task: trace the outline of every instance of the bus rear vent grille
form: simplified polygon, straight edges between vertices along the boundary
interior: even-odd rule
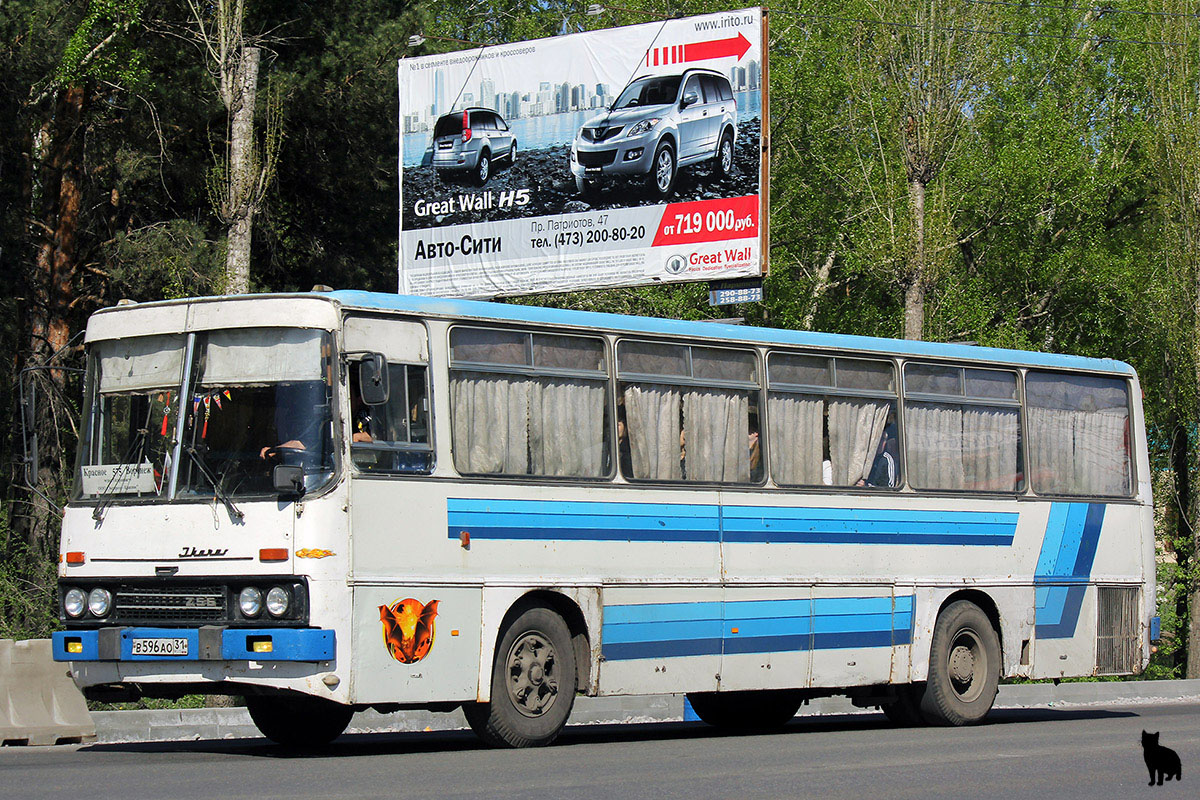
[[[117,622],[168,622],[191,623],[223,621],[226,617],[226,592],[224,586],[145,587],[122,586],[116,589],[114,600],[115,609],[113,619]]]
[[[1134,672],[1140,664],[1141,644],[1139,636],[1138,611],[1139,588],[1135,587],[1098,587],[1097,664],[1097,674],[1128,674]]]

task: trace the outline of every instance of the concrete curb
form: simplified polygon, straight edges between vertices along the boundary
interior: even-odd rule
[[[182,709],[184,710],[92,712],[99,744],[255,738],[262,737],[243,708]],[[995,706],[999,708],[1016,708],[1133,705],[1166,702],[1200,702],[1200,680],[1110,682],[1002,685]],[[571,725],[679,722],[684,719],[684,699],[682,695],[595,697],[577,697],[570,721]],[[388,714],[366,711],[354,715],[348,733],[383,733],[456,730],[467,727],[462,712],[407,711]],[[873,713],[853,706],[845,697],[816,699],[801,709],[801,716],[814,716]]]

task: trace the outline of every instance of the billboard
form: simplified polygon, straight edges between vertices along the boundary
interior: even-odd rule
[[[717,280],[763,275],[766,227],[766,165],[763,152],[766,92],[763,12],[754,8],[399,60],[400,149],[399,292],[450,297],[489,297],[698,280]]]

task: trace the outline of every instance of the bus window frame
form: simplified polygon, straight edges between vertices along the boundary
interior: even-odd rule
[[[1130,489],[1128,495],[1110,495],[1063,493],[1047,493],[1039,492],[1034,488],[1032,479],[1027,480],[1027,490],[1031,498],[1058,500],[1083,500],[1102,503],[1137,503],[1139,496],[1139,476],[1137,444],[1133,429],[1135,422],[1133,402],[1134,379],[1126,374],[1026,366],[1020,368],[1021,378],[1020,386],[1023,414],[1027,413],[1029,407],[1025,391],[1026,378],[1029,372],[1056,375],[1070,375],[1114,380],[1124,384],[1126,401],[1125,407],[1128,429],[1129,448],[1127,453]],[[1026,474],[1031,475],[1032,462],[1029,453],[1030,448],[1026,448]]]
[[[366,444],[353,442],[354,429],[353,410],[350,405],[352,389],[350,382],[356,378],[355,368],[362,364],[364,353],[348,353],[349,358],[343,358],[346,368],[342,371],[346,378],[338,388],[346,396],[344,414],[340,402],[339,407],[347,450],[344,457],[350,468],[346,472],[356,478],[364,477],[381,478],[427,478],[436,473],[438,461],[437,456],[432,366],[427,362],[404,360],[388,360],[385,355],[385,363],[390,373],[392,366],[405,367],[404,377],[405,407],[409,404],[408,386],[409,368],[416,367],[425,369],[425,393],[427,434],[428,442],[423,444],[411,442],[411,425],[406,425],[407,441],[392,448],[378,448],[379,453],[389,450],[408,453],[428,453],[430,457],[430,466],[428,470],[408,471],[393,469],[372,470],[363,468],[353,461],[354,447]],[[388,374],[392,393],[397,387]]]
[[[898,427],[901,432],[901,452],[903,456],[906,486],[914,493],[920,495],[963,495],[971,497],[1019,497],[1029,495],[1031,486],[1026,406],[1024,400],[1024,368],[999,364],[919,358],[904,358],[899,360],[900,393],[902,402]],[[1011,490],[989,489],[958,489],[915,487],[909,480],[908,449],[905,437],[907,404],[910,400],[916,403],[1016,408],[1018,413],[1018,442],[1023,479],[1021,485]],[[945,395],[936,393],[907,391],[907,368],[911,366],[934,366],[958,370],[961,395]],[[1012,374],[1015,378],[1014,392],[1015,398],[988,398],[966,395],[966,371],[971,369]]]
[[[581,331],[570,327],[552,328],[536,325],[504,324],[498,321],[478,320],[451,320],[445,329],[445,376],[449,387],[456,371],[528,377],[555,377],[603,382],[605,394],[603,408],[608,419],[602,427],[607,464],[604,474],[597,476],[564,476],[531,474],[463,472],[454,459],[459,444],[455,438],[453,391],[447,399],[451,420],[449,424],[450,440],[449,464],[455,475],[465,480],[527,484],[544,481],[556,484],[583,483],[589,485],[612,483],[619,476],[614,392],[615,350],[607,332],[589,330]],[[454,361],[452,335],[459,329],[506,331],[525,335],[529,366],[477,361]],[[534,364],[533,335],[568,337],[598,341],[604,361],[604,370],[574,370],[567,368],[539,368]]]
[[[897,447],[900,458],[900,474],[894,487],[875,486],[807,484],[783,483],[777,480],[769,462],[767,466],[771,484],[783,490],[791,492],[801,491],[814,494],[850,494],[891,495],[911,491],[907,478],[907,464],[904,458],[903,397],[899,387],[901,364],[895,356],[860,354],[846,354],[839,351],[789,349],[776,346],[764,347],[765,379],[764,393],[768,400],[772,391],[791,394],[826,397],[852,397],[893,401],[896,415]],[[830,385],[804,384],[770,381],[770,360],[773,355],[814,357],[830,359],[829,371]],[[893,389],[889,391],[874,389],[844,389],[837,386],[837,360],[868,362],[887,365],[891,368]],[[770,430],[769,407],[764,429]]]
[[[759,423],[760,475],[756,481],[740,482],[705,481],[641,478],[626,476],[617,471],[628,485],[641,486],[672,486],[686,488],[752,489],[768,487],[771,483],[769,449],[763,434],[765,428],[764,347],[751,343],[740,345],[663,337],[653,338],[625,335],[619,335],[614,338],[612,350],[612,399],[615,419],[615,403],[624,383],[640,382],[661,385],[740,390],[757,393],[757,415]],[[756,381],[708,380],[682,376],[619,371],[620,346],[626,342],[646,344],[664,344],[687,348],[687,361],[689,373],[694,373],[691,348],[696,347],[711,350],[722,350],[752,354]]]

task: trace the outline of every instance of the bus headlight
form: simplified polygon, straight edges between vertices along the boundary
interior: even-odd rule
[[[88,608],[92,615],[96,617],[103,617],[108,615],[112,605],[112,594],[106,589],[99,587],[92,589],[88,596]]]
[[[82,616],[86,609],[88,601],[87,595],[80,589],[76,588],[71,588],[64,594],[63,603],[64,610],[67,615],[72,618],[78,618]]]
[[[241,590],[238,599],[239,607],[244,617],[256,617],[261,613],[263,601],[262,591],[255,587],[246,587]]]
[[[272,617],[282,617],[288,612],[290,604],[290,597],[287,590],[279,586],[275,586],[268,591],[266,599],[266,606],[269,613]]]

